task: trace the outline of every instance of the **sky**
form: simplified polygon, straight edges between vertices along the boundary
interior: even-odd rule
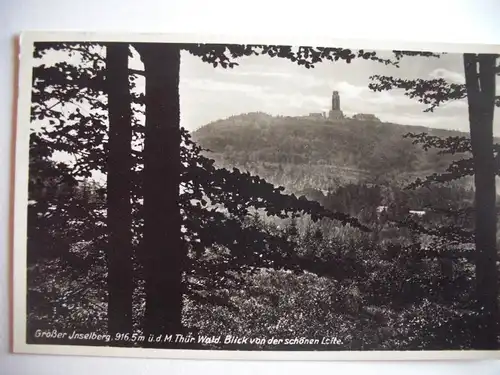
[[[373,74],[388,75],[403,78],[444,78],[449,82],[464,83],[462,59],[460,54],[443,55],[440,59],[432,58],[410,57],[404,59],[398,68],[371,61],[355,60],[349,64],[342,61],[320,63],[313,69],[307,69],[287,60],[262,56],[245,57],[237,60],[240,65],[232,69],[216,68],[183,51],[181,55],[180,84],[181,110],[181,125],[191,131],[212,121],[243,113],[260,111],[273,115],[301,116],[313,112],[328,111],[331,103],[331,94],[333,90],[339,91],[342,111],[349,116],[358,113],[373,113],[383,121],[409,125],[415,125],[457,130],[468,131],[468,116],[466,100],[450,102],[436,109],[434,113],[423,112],[426,106],[405,96],[401,90],[374,93],[367,87]],[[494,127],[495,135],[500,135],[500,116],[496,115]],[[500,82],[497,86],[497,92],[500,92]]]

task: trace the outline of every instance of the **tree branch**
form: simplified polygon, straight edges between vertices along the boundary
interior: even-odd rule
[[[419,102],[430,106],[423,112],[433,112],[435,108],[444,103],[453,100],[458,100],[466,98],[466,89],[464,84],[449,83],[441,78],[428,80],[422,79],[416,79],[410,80],[379,75],[374,75],[369,78],[373,82],[368,85],[371,90],[375,92],[389,91],[395,89],[400,89],[404,90],[404,95],[410,98],[416,98]]]
[[[266,55],[273,58],[281,58],[289,60],[307,68],[314,68],[316,64],[325,61],[337,61],[342,60],[348,63],[357,58],[366,60],[375,61],[387,65],[391,65],[398,66],[398,60],[384,59],[377,56],[376,52],[361,50],[354,52],[350,49],[301,46],[295,49],[290,46],[268,45],[234,45],[187,44],[179,46],[193,55],[201,58],[203,62],[210,63],[215,67],[219,66],[223,68],[233,68],[239,64],[234,60],[243,56],[261,55]]]
[[[145,74],[144,70],[130,69],[129,70],[129,74],[134,75],[146,76],[145,75]]]
[[[417,51],[412,51],[394,50],[393,52],[395,56],[395,57],[398,61],[402,59],[402,58],[406,56],[413,57],[431,57],[438,58],[447,53],[438,53],[422,51],[421,52]]]

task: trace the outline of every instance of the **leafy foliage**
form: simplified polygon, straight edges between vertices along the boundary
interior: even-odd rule
[[[273,58],[283,58],[309,69],[315,67],[315,64],[325,61],[344,61],[348,63],[357,58],[379,62],[388,65],[398,65],[399,58],[395,60],[381,58],[377,56],[376,52],[363,50],[355,51],[343,48],[331,48],[302,46],[294,48],[290,46],[272,45],[224,45],[200,44],[183,46],[183,47],[193,55],[200,57],[203,61],[211,64],[215,67],[220,66],[223,68],[233,68],[239,64],[234,59],[245,56],[258,55],[266,55]]]
[[[425,133],[416,134],[412,133],[408,133],[404,137],[413,138],[413,144],[419,144],[426,151],[432,148],[438,149],[438,155],[444,155],[449,154],[453,155],[458,154],[471,154],[471,148],[470,139],[466,137],[451,137],[443,138],[429,135]],[[456,180],[468,176],[474,176],[474,166],[473,157],[454,161],[446,168],[445,172],[440,174],[436,173],[426,176],[425,180],[417,179],[407,187],[410,188],[426,185],[435,182],[439,183]],[[498,166],[498,153],[500,149],[500,145],[495,144],[493,150]],[[500,176],[500,169],[495,173]]]
[[[379,92],[397,89],[403,90],[405,95],[412,99],[417,99],[418,102],[428,105],[424,112],[432,112],[441,105],[449,101],[460,100],[467,98],[467,92],[465,83],[451,83],[442,78],[432,79],[407,79],[390,76],[374,75],[370,77],[371,82],[368,87],[375,92]],[[400,58],[405,55],[412,56],[416,56],[412,53],[405,52],[403,53],[395,52],[395,55]],[[439,54],[428,53],[418,54],[425,57],[439,57]],[[495,106],[500,107],[500,96],[495,96]]]
[[[303,267],[303,262],[291,253],[289,244],[284,236],[248,222],[254,211],[261,211],[268,215],[282,218],[308,213],[316,220],[326,217],[365,230],[369,230],[355,219],[347,215],[326,210],[319,203],[283,193],[283,188],[277,188],[259,177],[235,170],[216,168],[213,161],[200,155],[201,148],[192,142],[188,133],[182,131],[182,190],[179,203],[183,214],[184,238],[185,246],[191,254],[191,263],[184,271],[186,275],[186,291],[191,298],[200,299],[210,285],[224,279],[232,279],[228,271],[252,269],[259,267],[292,268],[297,271]],[[34,79],[32,121],[38,126],[33,129],[32,147],[43,143],[44,151],[32,149],[33,154],[44,158],[45,162],[50,164],[54,153],[64,153],[68,159],[74,158],[75,162],[64,166],[64,171],[75,185],[83,178],[89,177],[96,173],[106,175],[107,129],[106,96],[104,91],[105,69],[101,64],[104,47],[97,45],[86,45],[70,43],[37,45],[35,56],[41,56],[50,51],[78,54],[82,62],[74,66],[67,60],[49,67],[42,65],[34,68]],[[138,250],[141,242],[143,226],[141,177],[143,164],[141,151],[144,130],[138,119],[143,111],[140,94],[131,93],[131,101],[140,105],[135,107],[134,142],[134,184],[133,189],[134,241],[139,279],[142,266],[141,254]],[[75,237],[70,242],[79,243],[85,240],[91,241],[85,249],[96,249],[99,254],[88,258],[89,267],[102,259],[102,250],[106,244],[105,208],[99,207],[99,221],[93,216],[95,208],[89,204],[84,228],[75,227]],[[64,229],[59,225],[42,222],[35,216],[34,225],[56,234]],[[80,281],[83,285],[92,283],[89,275],[81,275]],[[99,187],[99,192],[105,200],[105,187]],[[39,279],[33,279],[32,288],[36,289]],[[130,86],[132,93],[136,83],[131,79]],[[78,274],[80,265],[74,265],[73,270]],[[27,252],[34,253],[35,249],[31,245]],[[56,257],[60,256],[65,250],[61,248]],[[215,297],[207,300],[222,302]],[[99,237],[95,225],[100,225]],[[42,165],[40,173],[47,173]],[[64,199],[72,200],[72,193]],[[105,263],[100,269],[105,272]],[[37,167],[32,163],[31,170]]]
[[[386,91],[393,89],[401,89],[405,90],[405,95],[412,99],[416,97],[419,102],[430,106],[424,111],[429,112],[433,112],[435,108],[447,101],[464,99],[466,96],[465,84],[449,83],[441,78],[429,80],[425,79],[420,79],[410,80],[378,75],[369,77],[377,83],[370,83],[369,88],[376,92]]]

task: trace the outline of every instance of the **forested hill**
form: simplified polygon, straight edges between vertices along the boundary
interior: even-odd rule
[[[406,182],[418,176],[424,176],[431,173],[444,171],[452,159],[449,155],[438,155],[435,150],[424,151],[419,145],[413,145],[411,140],[403,138],[404,133],[425,133],[442,137],[468,135],[459,132],[373,121],[347,120],[334,122],[306,117],[271,116],[263,113],[249,113],[231,117],[208,124],[193,132],[192,136],[201,146],[210,150],[207,155],[216,160],[218,165],[228,167],[237,167],[259,175],[276,184],[282,185],[294,191],[300,191],[307,188],[326,190],[349,182],[362,181],[372,182],[391,181]]]

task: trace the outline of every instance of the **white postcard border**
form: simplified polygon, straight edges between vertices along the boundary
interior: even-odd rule
[[[367,361],[432,360],[475,360],[500,359],[500,351],[312,351],[240,351],[131,348],[55,345],[40,345],[26,344],[26,248],[28,180],[30,117],[32,78],[33,46],[34,42],[52,41],[57,42],[72,41],[129,42],[147,42],[245,44],[331,46],[356,49],[426,51],[456,53],[500,53],[500,45],[423,42],[412,41],[406,42],[395,40],[391,41],[351,39],[338,39],[326,37],[296,36],[285,35],[263,36],[188,34],[179,33],[173,34],[65,31],[26,31],[20,37],[18,89],[15,143],[13,210],[11,218],[14,231],[12,235],[12,257],[13,307],[12,352],[20,354],[40,354],[127,357],[187,359],[242,360],[277,360],[300,361],[360,360]]]

